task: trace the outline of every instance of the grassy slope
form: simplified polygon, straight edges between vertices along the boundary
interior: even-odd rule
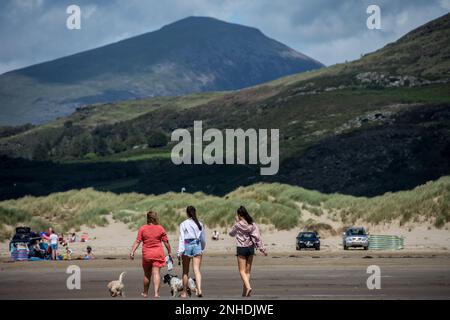
[[[220,92],[209,92],[207,93],[198,93],[184,96],[168,97],[160,97],[137,100],[132,100],[112,103],[93,105],[83,108],[69,116],[60,118],[47,124],[38,126],[30,130],[10,137],[4,138],[4,141],[20,139],[25,139],[32,135],[38,135],[45,134],[46,130],[64,127],[65,122],[69,121],[87,129],[101,125],[110,124],[131,120],[144,114],[152,112],[161,108],[169,107],[173,107],[181,109],[185,109],[190,108],[207,103],[212,100],[225,94]]]
[[[67,121],[88,130],[103,125],[122,123],[129,127],[136,127],[142,131],[143,127],[152,128],[166,127],[166,133],[170,134],[172,128],[192,126],[192,119],[208,121],[207,126],[234,128],[243,127],[280,128],[282,136],[286,138],[282,143],[282,155],[286,157],[293,153],[299,153],[308,145],[332,134],[336,128],[353,118],[375,110],[382,110],[391,104],[402,103],[437,103],[450,102],[449,84],[430,86],[419,88],[394,88],[379,90],[363,88],[354,80],[358,72],[375,71],[397,75],[411,75],[428,79],[448,78],[450,65],[450,47],[447,42],[450,35],[450,13],[422,26],[383,48],[354,61],[316,70],[285,77],[258,86],[231,92],[205,93],[169,98],[155,98],[92,106],[85,108],[69,116],[20,134],[0,140],[3,150],[11,155],[29,157],[31,149],[43,141],[58,141],[62,126]],[[309,90],[322,90],[328,87],[346,85],[348,89],[320,93],[316,95],[298,96],[295,90],[306,85],[310,85]],[[142,151],[137,159],[153,158],[155,150],[148,150],[149,157]],[[111,159],[123,160],[121,156],[116,156]],[[17,145],[22,145],[21,149],[17,151]],[[123,158],[128,159],[128,151]]]
[[[450,47],[448,41],[450,38],[450,13],[431,21],[410,32],[394,43],[387,46],[368,55],[352,64],[353,68],[358,69],[362,67],[369,71],[376,70],[380,70],[397,74],[406,74],[427,77],[431,79],[443,77],[449,77],[450,63]],[[382,60],[382,65],[379,64]]]
[[[281,91],[275,90],[270,92],[265,99],[248,93],[239,95],[215,93],[173,98],[157,98],[140,101],[123,102],[118,104],[96,106],[82,113],[78,112],[73,115],[10,137],[0,139],[0,142],[11,146],[22,145],[21,151],[7,153],[27,157],[36,144],[46,141],[57,140],[65,121],[70,121],[88,130],[96,126],[118,122],[122,123],[124,127],[147,128],[157,128],[162,126],[167,135],[170,136],[170,126],[191,127],[194,119],[203,120],[206,127],[227,128],[279,128],[282,138],[280,145],[280,156],[284,158],[297,154],[313,143],[335,134],[336,130],[347,122],[371,112],[399,112],[411,104],[450,103],[449,84],[439,84],[415,88],[389,88],[381,90],[364,88],[352,88],[322,93],[318,95],[294,96],[287,90]],[[161,158],[167,158],[171,149],[167,147],[141,150],[129,150],[122,153],[110,155],[103,158],[97,156],[94,161],[116,161],[154,159],[156,154],[161,154]],[[392,109],[391,105],[404,104],[401,108]],[[69,159],[55,159],[56,160],[85,161],[84,159]]]
[[[246,187],[241,187],[223,197],[210,196],[203,193],[168,193],[160,195],[146,195],[134,193],[118,194],[96,191],[91,188],[51,194],[45,197],[33,197],[29,196],[19,199],[0,202],[0,240],[10,236],[11,226],[26,224],[38,230],[51,225],[64,232],[72,228],[78,228],[82,225],[98,226],[107,224],[106,216],[112,212],[114,219],[124,222],[135,228],[144,223],[146,210],[152,209],[159,212],[162,224],[169,230],[174,230],[184,217],[184,208],[188,205],[196,205],[202,219],[209,227],[220,226],[228,226],[233,222],[235,208],[244,204],[254,216],[259,223],[272,224],[278,229],[290,229],[306,222],[302,220],[302,210],[306,209],[318,215],[326,213],[333,220],[348,224],[361,220],[374,223],[388,222],[399,218],[403,224],[408,221],[429,221],[439,227],[450,221],[450,177],[443,177],[440,179],[426,184],[409,191],[402,191],[372,198],[356,197],[334,194],[329,195],[292,186],[280,184],[256,184]]]
[[[319,95],[303,96],[291,96],[289,92],[284,91],[264,100],[266,107],[261,108],[261,102],[251,102],[243,107],[234,105],[227,107],[223,102],[226,96],[215,99],[207,106],[201,106],[191,109],[188,113],[183,111],[175,113],[181,127],[189,127],[193,125],[190,119],[202,119],[208,126],[222,129],[239,127],[244,128],[279,128],[281,133],[280,150],[281,160],[300,153],[307,147],[325,138],[336,134],[336,130],[349,121],[372,112],[399,112],[414,104],[421,104],[450,103],[450,84],[428,85],[420,88],[390,88],[382,90],[361,88],[355,89],[347,89],[330,92],[325,92]],[[168,157],[169,148],[162,148],[157,151],[149,149],[140,151],[140,157],[130,157],[130,152],[107,157],[113,161],[127,159],[136,160],[154,157],[155,152]],[[160,109],[149,117],[143,114],[143,122],[155,126],[164,121],[166,110]],[[129,123],[137,123],[138,119]],[[284,99],[288,101],[278,102]],[[391,107],[398,104],[396,108]],[[354,130],[350,128],[346,131]]]

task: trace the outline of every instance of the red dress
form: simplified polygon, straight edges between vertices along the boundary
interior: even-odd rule
[[[155,225],[151,224],[149,225],[144,225],[139,228],[137,237],[137,241],[142,242],[142,263],[144,267],[150,267],[154,266],[160,268],[165,266],[165,257],[164,252],[161,241],[168,241],[167,233],[164,228],[160,225]]]

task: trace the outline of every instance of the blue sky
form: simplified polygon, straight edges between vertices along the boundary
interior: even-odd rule
[[[358,58],[361,54],[373,51],[396,39],[411,30],[450,11],[450,0],[372,0],[230,0],[167,0],[163,1],[141,0],[69,0],[1,0],[0,5],[0,73],[90,49],[133,36],[158,29],[165,25],[188,16],[209,16],[258,28],[268,36],[281,42],[328,65]],[[66,25],[67,14],[66,9],[69,4],[78,4],[82,11],[82,30],[67,30]],[[382,30],[369,30],[366,26],[367,13],[366,9],[369,4],[377,4],[381,7]]]

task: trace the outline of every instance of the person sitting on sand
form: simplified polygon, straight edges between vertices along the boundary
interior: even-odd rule
[[[132,247],[130,254],[130,259],[134,259],[135,252],[141,243],[142,241],[142,265],[144,272],[144,289],[141,295],[145,298],[147,297],[151,278],[153,277],[154,293],[154,298],[159,298],[160,280],[160,269],[166,265],[164,251],[161,242],[164,243],[168,253],[169,258],[171,259],[171,249],[165,229],[158,223],[158,216],[156,212],[150,211],[147,214],[147,224],[140,227],[138,231],[137,237]]]
[[[34,257],[41,258],[41,259],[45,258],[45,253],[46,251],[41,248],[40,243],[43,240],[38,240],[40,241],[35,241],[31,248],[30,249],[29,255],[30,257]]]
[[[90,260],[95,259],[95,256],[92,251],[92,247],[91,246],[87,246],[86,251],[87,252],[83,255],[81,255],[77,256],[76,260]]]
[[[92,250],[91,246],[87,246],[86,251],[87,249],[87,251],[84,257],[82,258],[85,260],[90,260],[95,259],[95,257],[92,251]]]
[[[76,242],[76,234],[74,233],[72,233],[70,238],[70,242],[72,243]]]
[[[71,257],[72,251],[67,245],[65,248],[65,252],[60,256],[62,256],[62,260],[69,260],[73,259]]]
[[[45,253],[43,254],[51,252],[49,250],[49,245],[47,241],[45,241],[42,237],[39,242],[39,245],[40,249],[44,251],[44,252]]]
[[[62,234],[60,234],[58,240],[60,245],[63,246],[67,246],[67,243],[65,239],[64,240],[64,235]]]
[[[212,240],[218,241],[219,239],[219,232],[216,230],[215,229],[212,235]]]
[[[247,211],[245,207],[242,206],[238,208],[235,220],[236,222],[229,233],[229,235],[236,238],[236,247],[237,245],[236,253],[239,272],[243,283],[243,290],[242,297],[250,297],[252,289],[250,283],[250,275],[253,259],[255,252],[255,248],[259,249],[266,257],[267,255],[266,250],[262,242],[259,230],[253,219]]]

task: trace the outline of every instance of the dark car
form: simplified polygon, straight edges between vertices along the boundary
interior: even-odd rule
[[[34,245],[35,242],[40,240],[40,235],[36,233],[31,231],[32,230],[28,227],[17,227],[14,235],[10,241],[10,247],[12,245],[11,244],[20,243],[24,243],[28,245],[29,246]]]
[[[320,238],[316,232],[300,232],[297,237],[296,240],[296,249],[299,250],[310,248],[311,249],[320,250]]]
[[[36,233],[31,231],[30,227],[17,227],[14,235],[10,241],[9,246],[12,260],[27,260],[31,257],[46,258],[46,252],[35,247],[37,243],[38,245],[41,238],[40,235]]]

